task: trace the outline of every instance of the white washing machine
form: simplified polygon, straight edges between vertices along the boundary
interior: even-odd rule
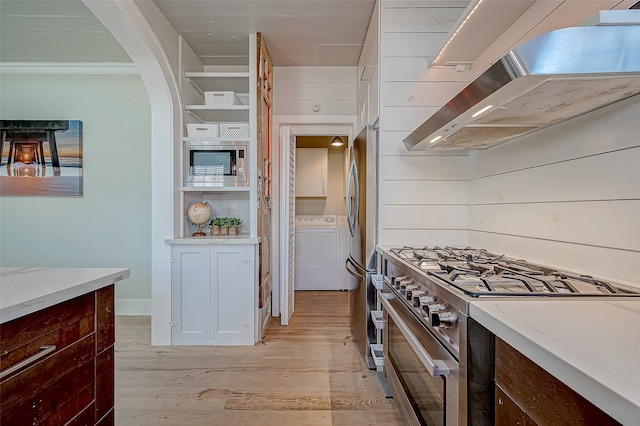
[[[336,215],[298,215],[296,219],[295,290],[339,290],[343,288],[341,282],[342,272],[344,268],[340,248],[340,228]]]

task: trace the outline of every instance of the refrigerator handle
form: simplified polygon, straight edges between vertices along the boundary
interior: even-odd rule
[[[345,263],[345,267],[350,274],[358,278],[363,279],[365,278],[366,274],[371,274],[377,272],[373,269],[368,269],[363,266],[356,260],[355,260],[350,254]],[[352,271],[349,267],[350,264],[354,269],[355,267],[355,271]]]
[[[359,190],[357,170],[355,161],[351,161],[347,183],[346,205],[348,225],[351,237],[356,237],[356,228],[359,211]],[[351,188],[352,180],[354,187],[354,195],[355,203],[353,203],[354,209],[352,209]]]
[[[347,258],[345,263],[345,267],[348,273],[357,278],[361,280],[363,280],[365,277],[359,273],[355,270],[349,267],[349,265],[352,265],[355,269],[359,269],[358,268],[350,256],[349,258]]]

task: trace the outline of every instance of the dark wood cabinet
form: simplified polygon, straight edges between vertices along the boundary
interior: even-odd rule
[[[521,426],[536,426],[536,423],[527,415],[525,411],[521,408],[504,392],[500,386],[496,385],[495,390],[495,394],[496,400],[495,405],[496,419],[495,426],[512,426],[516,425]]]
[[[553,376],[502,340],[496,337],[495,366],[495,403],[496,425],[569,425],[594,426],[619,425],[619,423]]]
[[[113,424],[114,388],[114,285],[104,288],[0,325],[0,425],[78,425]]]

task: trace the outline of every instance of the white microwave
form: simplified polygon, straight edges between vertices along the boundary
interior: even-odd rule
[[[184,185],[188,187],[209,186],[219,186],[240,187],[249,185],[247,165],[248,149],[247,145],[230,142],[220,143],[214,142],[186,141],[184,155]]]

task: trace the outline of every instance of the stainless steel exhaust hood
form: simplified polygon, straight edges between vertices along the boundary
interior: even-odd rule
[[[538,36],[511,50],[402,141],[409,151],[431,149],[486,149],[524,134],[555,124],[640,93],[640,25],[622,25],[618,24],[566,28]]]

